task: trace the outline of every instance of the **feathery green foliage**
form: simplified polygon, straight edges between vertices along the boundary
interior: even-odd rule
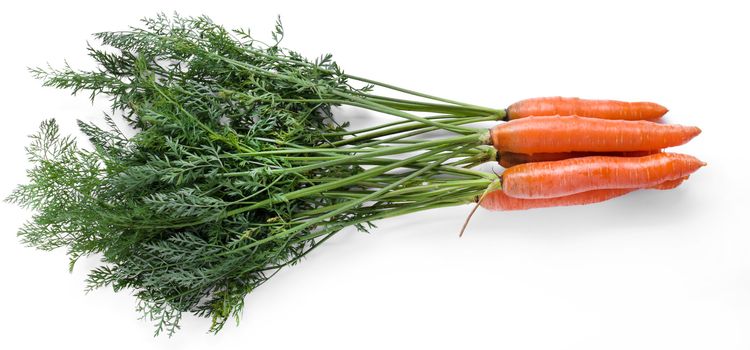
[[[56,121],[45,121],[27,149],[33,167],[28,171],[29,183],[18,187],[7,200],[36,211],[31,220],[18,231],[24,244],[46,250],[66,248],[72,264],[82,256],[101,254],[103,264],[89,272],[88,288],[108,287],[132,290],[139,301],[138,310],[156,325],[156,333],[174,334],[184,311],[212,319],[211,331],[219,331],[230,317],[239,320],[245,296],[287,265],[293,264],[334,234],[351,225],[364,232],[376,220],[428,209],[473,202],[496,178],[469,168],[494,157],[492,149],[485,147],[486,132],[465,124],[501,119],[503,112],[430,96],[345,74],[328,54],[312,61],[279,46],[284,33],[278,21],[270,45],[254,39],[247,30],[228,31],[205,17],[158,16],[143,20],[143,28],[95,34],[104,48],[87,48],[99,67],[93,71],[79,71],[69,67],[31,70],[45,85],[109,98],[113,112],[103,117],[103,124],[78,122],[92,149],[80,148],[72,138],[61,136]],[[402,117],[402,121],[351,132],[333,119],[333,107],[345,104]],[[375,86],[432,100],[428,102],[397,99],[370,94]],[[119,129],[114,116],[120,116],[137,132],[129,137]],[[440,129],[455,134],[435,140],[416,136]],[[422,117],[409,111],[439,113]]]

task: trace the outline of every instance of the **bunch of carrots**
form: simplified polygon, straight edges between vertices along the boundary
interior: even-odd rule
[[[663,149],[684,144],[702,132],[697,127],[656,123],[668,110],[662,106],[651,102],[629,102],[556,97],[525,99],[508,107],[506,116],[510,121],[492,128],[492,143],[497,150],[499,164],[508,169],[501,175],[500,190],[491,191],[479,199],[483,207],[492,210],[518,210],[545,207],[588,204],[605,201],[641,189],[669,190],[678,186],[705,163],[690,155],[662,152]]]
[[[80,147],[74,138],[62,136],[55,120],[45,121],[26,149],[33,167],[28,170],[29,183],[19,185],[7,200],[36,212],[17,234],[25,244],[44,250],[66,249],[72,269],[77,259],[96,254],[99,264],[88,273],[87,289],[106,287],[129,290],[138,300],[137,310],[156,325],[156,332],[174,333],[184,312],[212,319],[210,331],[218,332],[231,317],[239,320],[246,296],[285,267],[296,263],[334,235],[349,227],[368,232],[378,220],[439,208],[470,204],[492,210],[516,210],[597,203],[640,189],[672,189],[705,164],[691,156],[661,151],[685,143],[700,133],[699,128],[657,123],[668,110],[654,103],[607,101],[552,97],[523,100],[501,110],[434,96],[344,72],[329,54],[311,60],[280,45],[284,32],[279,20],[272,34],[272,41],[256,40],[247,29],[227,29],[205,17],[158,16],[144,19],[141,27],[94,34],[104,48],[88,47],[89,56],[98,64],[95,70],[43,67],[30,70],[44,85],[106,98],[112,108],[100,121],[78,123],[91,147]],[[344,105],[397,117],[398,121],[355,130],[336,120],[336,107]],[[478,165],[498,161],[506,170],[499,175],[476,169]],[[490,130],[475,123],[500,122]]]

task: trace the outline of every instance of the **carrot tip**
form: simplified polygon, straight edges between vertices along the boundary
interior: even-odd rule
[[[659,112],[657,113],[660,113],[659,117],[661,117],[667,113],[669,112],[669,108],[668,110],[666,107],[659,105]]]
[[[690,139],[691,139],[701,134],[702,132],[702,130],[698,127],[692,126],[691,129],[690,135]]]

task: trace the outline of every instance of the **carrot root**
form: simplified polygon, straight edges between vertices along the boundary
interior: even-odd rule
[[[594,190],[607,189],[645,188],[658,185],[667,181],[679,179],[689,175],[706,164],[692,156],[673,153],[659,153],[642,157],[613,157],[599,156],[574,158],[551,162],[526,163],[509,168],[501,175],[503,191],[510,197],[531,199],[557,197]]]
[[[649,187],[649,189],[660,190],[670,190],[676,188],[689,178],[689,176],[684,176],[684,177],[677,179],[673,180],[669,180],[661,183],[654,186]]]
[[[602,202],[619,197],[638,190],[634,188],[627,189],[607,189],[587,191],[565,196],[550,198],[528,199],[510,197],[501,190],[498,190],[488,193],[479,205],[488,210],[499,211],[513,211],[564,206],[571,206],[592,204]],[[669,190],[677,187],[689,178],[687,176],[674,180],[669,180],[648,188],[658,190]]]
[[[523,100],[512,104],[507,109],[507,118],[511,120],[534,116],[572,115],[595,118],[629,120],[654,120],[660,118],[669,111],[666,108],[658,104],[650,102],[629,102],[610,100],[596,100],[562,97],[542,97]]]
[[[702,132],[697,127],[668,124],[662,124],[646,121],[611,120],[570,116],[548,117],[530,117],[499,124],[491,129],[491,143],[500,152],[523,153],[527,154],[573,152],[623,152],[656,150],[684,144]]]
[[[509,168],[516,165],[535,162],[550,161],[554,161],[572,158],[592,156],[608,156],[631,157],[639,157],[653,154],[661,152],[661,150],[651,150],[647,151],[613,152],[572,152],[550,153],[540,153],[530,154],[507,152],[499,152],[498,156],[500,165],[505,168]]]
[[[481,203],[482,207],[489,210],[500,211],[511,211],[563,206],[583,205],[597,203],[622,196],[638,189],[603,189],[583,192],[565,196],[551,198],[531,199],[516,198],[509,196],[504,192],[500,190],[489,193]]]

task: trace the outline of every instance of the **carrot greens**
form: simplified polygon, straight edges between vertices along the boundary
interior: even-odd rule
[[[95,71],[81,71],[68,67],[31,70],[45,85],[108,98],[114,115],[120,115],[136,133],[131,137],[119,129],[116,117],[105,115],[102,123],[78,122],[93,148],[79,147],[73,138],[61,136],[55,120],[45,121],[27,149],[33,168],[28,171],[30,183],[18,187],[7,199],[37,212],[18,234],[26,244],[43,249],[66,248],[73,265],[80,257],[100,253],[103,263],[89,273],[88,289],[109,286],[116,290],[131,289],[139,301],[138,311],[156,324],[156,333],[174,333],[184,311],[212,319],[211,331],[219,331],[229,318],[239,319],[245,296],[285,266],[293,264],[343,228],[351,226],[366,232],[375,220],[435,208],[473,202],[497,177],[470,168],[494,158],[494,149],[486,147],[488,132],[468,124],[502,119],[503,112],[415,93],[420,102],[372,95],[373,89],[409,92],[345,74],[328,54],[312,61],[279,46],[284,33],[278,22],[269,45],[255,39],[245,30],[228,31],[205,17],[160,16],[144,20],[141,28],[95,34],[104,48],[88,47],[89,55],[99,64]],[[333,109],[343,104],[400,117],[401,121],[353,131],[334,122]],[[454,136],[435,139],[420,136],[441,130]]]

